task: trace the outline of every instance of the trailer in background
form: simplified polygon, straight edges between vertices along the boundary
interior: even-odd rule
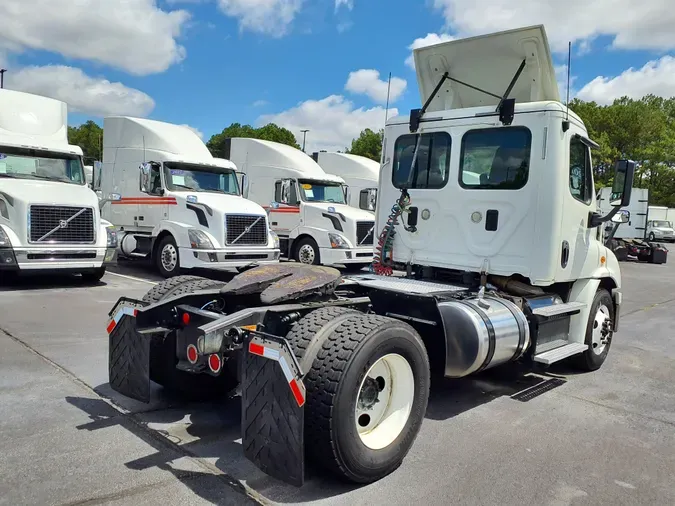
[[[605,242],[608,248],[612,250],[619,261],[625,261],[631,258],[646,262],[660,264],[666,263],[668,250],[663,245],[656,242],[646,241],[649,219],[649,189],[633,188],[630,203],[623,211],[628,215],[628,221],[619,223],[613,222],[606,224],[605,231]],[[600,190],[598,204],[601,213],[606,213],[613,208],[610,204],[612,188],[607,187]],[[649,233],[654,235],[654,230],[650,229]]]

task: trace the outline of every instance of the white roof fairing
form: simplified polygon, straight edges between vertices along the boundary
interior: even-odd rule
[[[548,42],[543,24],[486,35],[451,41],[415,49],[414,58],[422,105],[429,98],[445,72],[452,78],[502,97],[524,59],[527,63],[508,98],[515,98],[517,103],[547,101],[561,101]],[[496,107],[500,99],[447,79],[427,110],[436,111],[484,106],[488,105]]]
[[[329,173],[338,174],[343,177],[354,177],[375,180],[379,180],[380,164],[366,157],[346,153],[328,152],[318,152],[318,162],[324,171]]]
[[[152,120],[123,116],[113,116],[104,118],[104,148],[117,148],[159,151],[176,155],[178,159],[197,163],[201,162],[214,164],[212,155],[202,140],[191,130],[185,126]]]
[[[345,183],[341,177],[326,173],[310,156],[298,149],[285,144],[270,141],[251,138],[236,137],[230,139],[232,153],[237,153],[232,158],[237,160],[238,165],[245,161],[248,171],[253,167],[266,167],[281,168],[293,173],[298,178],[319,180],[328,182]]]

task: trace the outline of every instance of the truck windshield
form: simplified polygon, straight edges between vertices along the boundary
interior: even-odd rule
[[[73,155],[41,151],[29,149],[21,149],[5,147],[0,147],[0,177],[7,177],[23,179],[49,180],[81,185],[85,184],[85,178],[81,160],[77,155]]]
[[[653,225],[654,227],[671,228],[672,226],[670,222],[661,220],[657,220],[653,222]]]
[[[238,181],[235,172],[231,169],[193,164],[170,162],[164,162],[164,172],[167,189],[173,191],[216,192],[235,195],[239,195],[239,190]]]
[[[301,194],[302,200],[310,202],[327,202],[344,204],[345,202],[343,189],[341,185],[337,183],[332,183],[323,181],[307,180],[299,180]]]

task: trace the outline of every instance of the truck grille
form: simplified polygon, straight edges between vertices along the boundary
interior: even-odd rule
[[[373,245],[374,239],[374,231],[373,229],[374,225],[374,221],[369,221],[365,222],[357,222],[356,230],[357,240],[357,247],[362,246]]]
[[[239,246],[254,245],[266,245],[268,240],[267,225],[265,216],[246,215],[226,215],[226,244]]]
[[[92,208],[64,206],[31,205],[29,215],[29,243],[40,243],[89,244],[95,242],[94,215]]]

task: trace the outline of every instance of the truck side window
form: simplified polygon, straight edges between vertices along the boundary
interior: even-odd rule
[[[570,190],[573,197],[583,203],[590,204],[592,200],[593,183],[592,174],[592,169],[589,149],[577,136],[572,136],[570,143],[570,156],[569,179]]]
[[[506,127],[498,128],[477,129],[468,131],[463,135],[460,159],[459,183],[462,188],[473,189],[517,190],[523,188],[528,180],[531,149],[531,131],[524,127]]]
[[[159,166],[153,163],[151,166],[150,179],[149,194],[154,195],[161,195],[161,180]]]
[[[447,184],[449,173],[451,146],[451,136],[445,132],[424,133],[420,137],[417,159],[414,167],[411,167],[417,139],[417,134],[408,134],[400,136],[396,141],[394,147],[394,156],[392,174],[392,183],[397,188],[407,187],[413,189],[441,189]]]

